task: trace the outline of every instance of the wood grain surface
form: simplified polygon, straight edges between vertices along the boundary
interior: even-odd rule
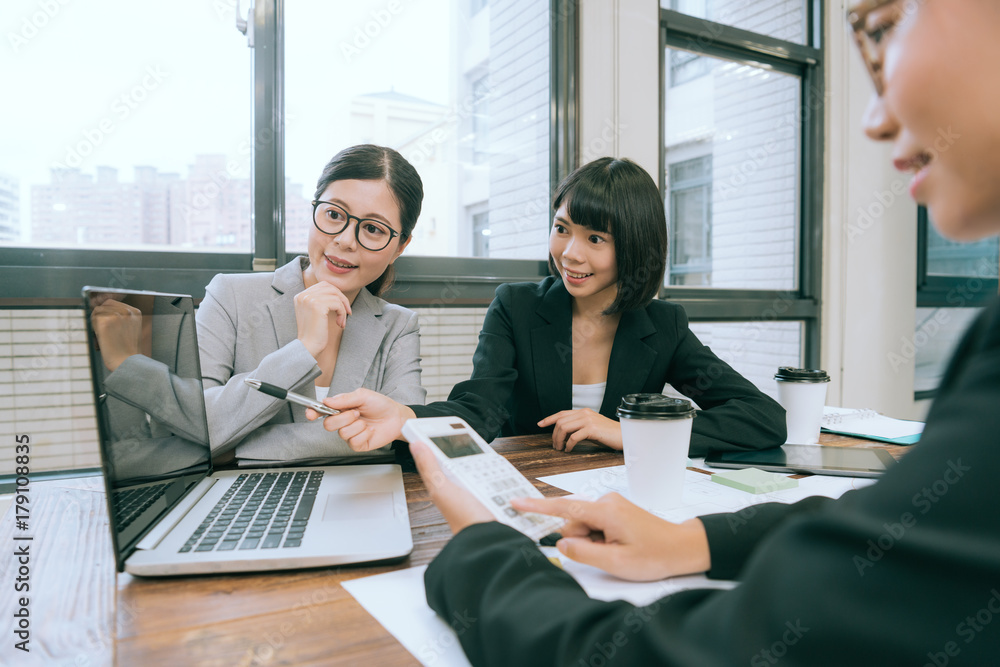
[[[349,566],[272,573],[194,576],[155,579],[116,574],[108,527],[103,488],[100,477],[44,482],[31,489],[31,574],[31,654],[12,649],[12,618],[17,602],[12,590],[17,566],[7,554],[0,561],[3,570],[0,615],[3,626],[0,664],[21,665],[244,665],[413,665],[420,664],[339,585],[346,580],[428,563],[448,541],[451,533],[414,470],[403,474],[415,549],[407,560],[397,564]],[[493,445],[547,496],[565,495],[561,490],[537,481],[537,477],[625,463],[622,454],[593,445],[582,445],[570,453],[552,450],[550,435],[498,439]],[[820,442],[839,446],[880,447],[898,456],[907,449],[825,433]],[[8,553],[16,532],[11,508],[0,525],[0,545]]]

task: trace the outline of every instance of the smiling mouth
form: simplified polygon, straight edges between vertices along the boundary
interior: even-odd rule
[[[896,160],[894,165],[899,171],[912,173],[916,174],[932,162],[932,157],[929,153],[923,152],[909,158]]]
[[[324,256],[327,261],[332,265],[339,268],[349,269],[358,268],[358,266],[344,263],[339,261],[336,261],[328,256]]]
[[[576,279],[582,279],[594,275],[591,273],[576,273],[571,271],[567,269],[563,269],[568,277]]]

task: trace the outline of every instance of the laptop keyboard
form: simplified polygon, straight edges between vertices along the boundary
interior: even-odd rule
[[[310,471],[261,473],[247,473],[239,475],[224,495],[180,549],[181,553],[196,552],[299,547],[323,476],[323,470]]]
[[[119,532],[123,531],[141,514],[163,495],[170,484],[166,483],[137,488],[127,489],[113,493],[113,505],[115,516],[115,525]]]

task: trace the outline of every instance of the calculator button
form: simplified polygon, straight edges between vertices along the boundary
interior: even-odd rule
[[[503,506],[505,504],[505,500],[499,496],[495,496],[491,499],[499,506]]]
[[[514,509],[512,507],[508,507],[503,511],[510,517],[514,517],[518,516],[518,512]]]

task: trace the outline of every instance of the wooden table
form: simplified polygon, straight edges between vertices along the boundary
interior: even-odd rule
[[[373,567],[349,566],[277,573],[194,576],[149,580],[115,572],[102,480],[94,477],[43,482],[31,486],[30,634],[30,654],[13,649],[12,621],[17,602],[13,588],[16,566],[11,554],[14,534],[13,507],[0,525],[2,595],[0,601],[0,664],[25,665],[265,665],[418,665],[417,661],[341,587],[343,581],[430,562],[448,540],[451,534],[416,472],[403,473],[415,548],[409,559],[398,565]],[[493,444],[546,495],[557,496],[566,493],[539,481],[536,477],[623,464],[623,454],[584,444],[570,454],[552,450],[550,435],[498,439]],[[884,448],[897,457],[907,449],[825,433],[820,442],[839,446]]]

